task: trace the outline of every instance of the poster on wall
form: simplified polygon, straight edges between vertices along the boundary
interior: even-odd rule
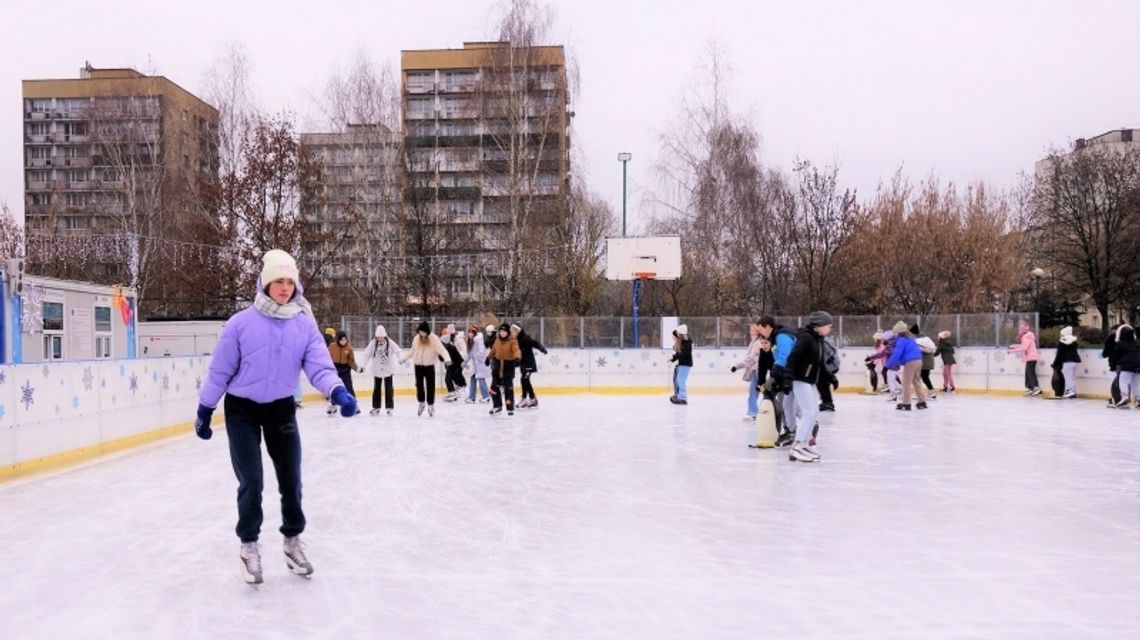
[[[87,309],[81,309],[71,308],[69,312],[68,334],[69,340],[69,354],[71,359],[85,360],[93,358],[92,339],[93,331],[91,311]]]

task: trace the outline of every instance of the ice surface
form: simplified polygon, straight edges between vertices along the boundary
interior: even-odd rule
[[[486,405],[440,404],[436,419],[417,419],[410,399],[399,397],[396,417],[329,418],[313,403],[302,414],[308,554],[317,570],[311,582],[289,574],[282,559],[275,481],[269,475],[262,541],[266,583],[257,589],[240,582],[233,479],[223,430],[208,442],[185,436],[77,469],[0,486],[0,540],[6,580],[0,599],[0,638],[726,638],[1137,638],[1140,625],[1140,411],[1107,411],[1100,402],[958,396],[939,399],[927,413],[898,414],[881,398],[839,395],[837,414],[825,414],[816,466],[789,462],[785,451],[748,450],[753,426],[742,421],[744,397],[695,395],[687,407],[672,406],[661,396],[544,396],[539,410],[491,420]]]

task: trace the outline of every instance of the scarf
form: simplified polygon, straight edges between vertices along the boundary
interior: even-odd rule
[[[295,296],[294,299],[284,305],[280,305],[262,291],[258,290],[253,305],[259,311],[270,318],[281,319],[290,319],[301,314],[307,314],[313,318],[312,307],[303,296]]]

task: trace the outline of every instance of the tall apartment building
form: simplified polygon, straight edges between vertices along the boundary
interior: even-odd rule
[[[560,46],[517,47],[505,42],[468,42],[460,49],[402,51],[401,63],[406,176],[405,207],[413,209],[413,215],[428,217],[441,228],[437,252],[464,253],[510,249],[512,221],[521,219],[539,235],[545,221],[565,210],[569,184],[570,112],[564,49]],[[447,282],[451,298],[493,301],[504,273],[492,262],[477,273],[455,274]]]
[[[300,144],[320,171],[320,191],[302,202],[301,211],[306,229],[300,259],[302,272],[308,275],[307,294],[319,314],[376,313],[398,305],[394,274],[385,261],[399,253],[399,212],[401,204],[399,150],[400,135],[381,124],[350,124],[340,133],[301,133]]]
[[[25,187],[25,225],[29,234],[77,235],[131,233],[152,237],[177,238],[177,216],[187,206],[186,191],[198,183],[198,178],[216,178],[218,163],[218,111],[165,77],[144,75],[132,69],[98,69],[86,64],[77,79],[36,79],[23,81],[23,108]],[[85,264],[81,274],[59,272],[60,264],[31,265],[38,271],[102,282],[127,282],[127,266],[120,261]]]

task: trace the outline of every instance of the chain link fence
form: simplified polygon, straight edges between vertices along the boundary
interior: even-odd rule
[[[959,347],[999,347],[1016,343],[1018,323],[1025,319],[1037,330],[1040,317],[1035,312],[982,314],[867,316],[835,316],[832,336],[839,347],[873,347],[875,332],[890,329],[900,320],[910,326],[917,324],[924,333],[933,337],[945,329],[951,332]],[[639,336],[635,345],[632,317],[533,317],[511,319],[549,348],[661,348],[663,319],[659,317],[640,317]],[[425,320],[436,334],[453,322],[461,331],[472,325],[482,328],[489,323],[497,325],[502,321],[488,318],[413,318],[370,316],[342,316],[341,325],[354,344],[363,344],[373,337],[377,324],[385,326],[387,333],[401,345],[408,345],[420,322]],[[749,327],[756,317],[680,317],[679,321],[688,326],[695,348],[743,348],[749,344]],[[793,328],[801,326],[807,316],[777,316],[777,323]]]

